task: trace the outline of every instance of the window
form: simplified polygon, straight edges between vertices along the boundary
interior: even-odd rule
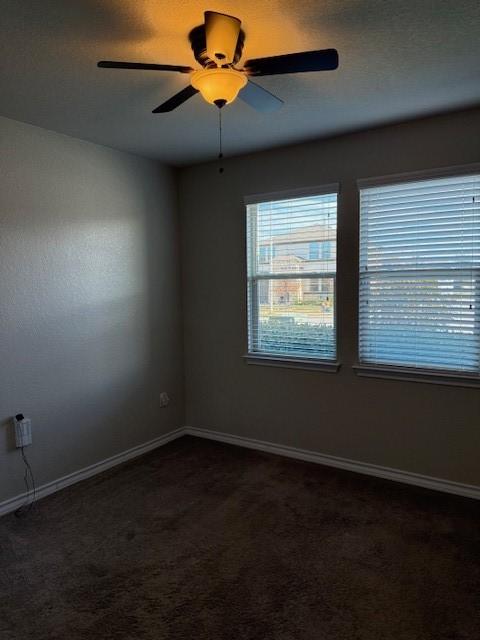
[[[320,255],[320,246],[318,241],[314,242],[310,242],[309,245],[309,259],[312,260],[318,260]]]
[[[359,320],[359,356],[362,363],[368,363],[453,371],[478,374],[480,368],[480,174],[421,180],[362,188],[360,194],[360,297]]]
[[[261,263],[270,262],[271,258],[275,257],[275,247],[273,247],[268,244],[264,244],[259,247],[259,259]]]
[[[332,193],[254,202],[249,201],[247,205],[247,218],[249,345],[249,354],[291,358],[335,361],[336,356],[335,295],[336,261],[337,196],[336,190]],[[327,241],[332,246],[327,259],[322,257],[321,245]],[[271,260],[265,261],[263,247],[270,247]]]
[[[331,259],[332,251],[332,243],[331,241],[327,241],[322,243],[322,259],[327,260]]]

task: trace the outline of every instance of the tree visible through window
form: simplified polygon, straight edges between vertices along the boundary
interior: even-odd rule
[[[335,301],[337,206],[337,193],[330,193],[304,197],[247,204],[248,284],[249,316],[249,352],[324,360],[334,360],[336,356],[336,332]]]

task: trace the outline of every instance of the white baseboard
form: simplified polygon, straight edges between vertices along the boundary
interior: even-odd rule
[[[55,480],[40,486],[36,488],[36,498],[37,500],[47,496],[68,486],[95,475],[124,462],[130,459],[137,457],[184,435],[185,431],[183,427],[161,436],[79,470]],[[4,515],[17,509],[25,503],[28,497],[25,492],[0,503],[0,516]]]
[[[403,483],[466,497],[480,499],[480,487],[451,481],[358,461],[297,448],[205,429],[190,427],[185,427],[184,433],[190,435],[235,445],[332,467],[378,477]]]
[[[40,499],[75,483],[93,476],[130,459],[137,457],[184,435],[190,435],[274,454],[342,469],[448,493],[480,500],[480,487],[432,477],[330,455],[264,441],[211,430],[192,427],[183,427],[175,430],[142,444],[38,487],[36,491],[36,498]],[[25,503],[28,497],[25,492],[0,503],[0,516],[16,510]]]

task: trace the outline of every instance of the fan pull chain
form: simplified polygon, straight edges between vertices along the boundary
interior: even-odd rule
[[[222,138],[222,111],[219,107],[218,111],[219,115],[219,151],[218,158],[220,161],[223,157]],[[222,166],[219,169],[219,173],[223,173],[224,169]]]

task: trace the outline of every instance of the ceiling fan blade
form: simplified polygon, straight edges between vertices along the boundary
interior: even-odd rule
[[[204,12],[206,44],[206,50],[208,57],[219,65],[231,64],[234,60],[236,50],[240,32],[241,22],[238,18],[228,15],[212,11]]]
[[[252,76],[261,76],[281,74],[308,72],[316,71],[333,70],[338,67],[338,52],[334,49],[303,52],[249,60],[245,64],[245,71]]]
[[[240,91],[239,98],[250,106],[258,111],[267,113],[275,111],[283,107],[284,101],[277,97],[261,86],[249,80],[245,87]]]
[[[164,113],[172,111],[178,107],[190,98],[194,96],[199,91],[191,85],[189,85],[162,104],[155,109],[154,109],[152,113]]]
[[[183,73],[189,73],[193,71],[192,67],[176,65],[169,65],[145,63],[113,61],[99,61],[97,64],[98,67],[103,68],[130,69],[150,70],[165,71],[171,71]]]

